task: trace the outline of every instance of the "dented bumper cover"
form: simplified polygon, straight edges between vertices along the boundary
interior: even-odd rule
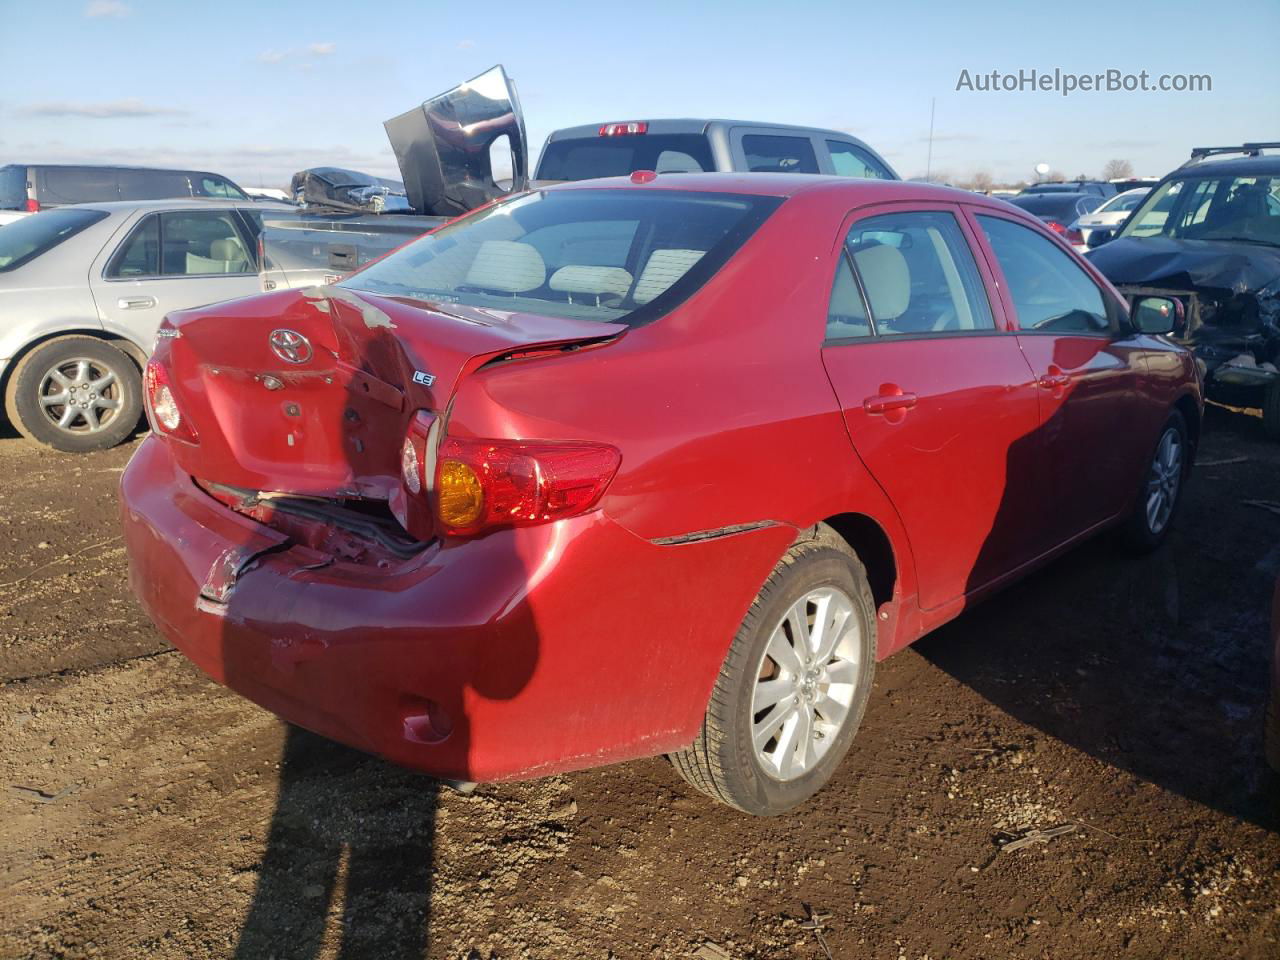
[[[122,477],[121,506],[133,591],[166,638],[215,679],[294,724],[441,777],[480,781],[537,776],[670,751],[692,741],[727,646],[754,593],[743,566],[760,568],[760,582],[796,532],[782,525],[707,541],[664,546],[637,537],[598,512],[553,524],[498,531],[474,541],[434,543],[410,559],[361,565],[327,555],[237,512],[200,489],[175,463],[167,442],[151,436],[141,445]],[[663,597],[663,627],[653,623],[654,595]]]

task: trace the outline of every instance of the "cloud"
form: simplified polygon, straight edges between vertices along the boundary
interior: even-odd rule
[[[457,48],[460,50],[468,50],[474,48],[476,44],[476,41],[471,39],[465,39],[457,42]]]
[[[40,118],[73,117],[101,119],[168,117],[187,116],[189,111],[150,105],[135,98],[107,102],[69,101],[54,101],[31,104],[18,110],[21,115]]]
[[[270,49],[260,52],[255,59],[261,64],[279,64],[289,61],[297,61],[312,58],[330,56],[336,52],[337,46],[335,42],[317,42],[300,49],[292,48],[285,50]]]
[[[84,10],[84,17],[89,18],[123,18],[132,15],[132,9],[126,4],[117,0],[90,0]]]

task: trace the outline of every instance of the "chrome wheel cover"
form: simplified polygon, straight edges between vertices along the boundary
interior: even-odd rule
[[[100,362],[84,358],[71,358],[52,367],[43,375],[38,390],[38,403],[46,418],[56,427],[65,432],[79,435],[96,433],[106,428],[117,415],[122,403],[121,386],[114,372]]]
[[[838,588],[826,586],[811,590],[793,604],[774,627],[757,668],[751,703],[752,744],[756,759],[768,776],[781,781],[795,780],[813,769],[831,748],[850,715],[861,671],[862,643],[860,624],[850,597]]]
[[[1181,434],[1173,427],[1167,427],[1159,442],[1151,465],[1146,492],[1146,515],[1148,526],[1152,534],[1161,534],[1171,518],[1179,493],[1183,470],[1184,446]]]

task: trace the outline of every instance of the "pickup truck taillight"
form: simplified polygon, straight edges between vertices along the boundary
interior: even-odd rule
[[[518,441],[445,437],[436,456],[432,497],[440,531],[455,536],[473,535],[494,527],[538,524],[580,514],[595,505],[616,473],[622,456],[616,448],[601,443]]]
[[[33,213],[40,212],[40,206],[38,201],[31,198],[27,198],[24,203],[24,208],[26,212]]]
[[[163,364],[153,357],[147,364],[144,374],[144,389],[148,418],[154,432],[190,443],[199,442],[194,429],[181,412],[167,371]]]

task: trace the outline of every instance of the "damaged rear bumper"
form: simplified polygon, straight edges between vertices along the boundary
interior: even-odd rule
[[[700,543],[666,547],[638,538],[598,512],[553,524],[499,531],[471,541],[436,543],[399,563],[359,564],[335,559],[233,510],[206,493],[178,468],[164,440],[151,436],[139,448],[122,477],[121,506],[133,592],[168,639],[210,676],[285,719],[334,739],[438,776],[472,782],[537,776],[675,750],[693,739],[726,648],[753,594],[795,531],[779,526]]]

